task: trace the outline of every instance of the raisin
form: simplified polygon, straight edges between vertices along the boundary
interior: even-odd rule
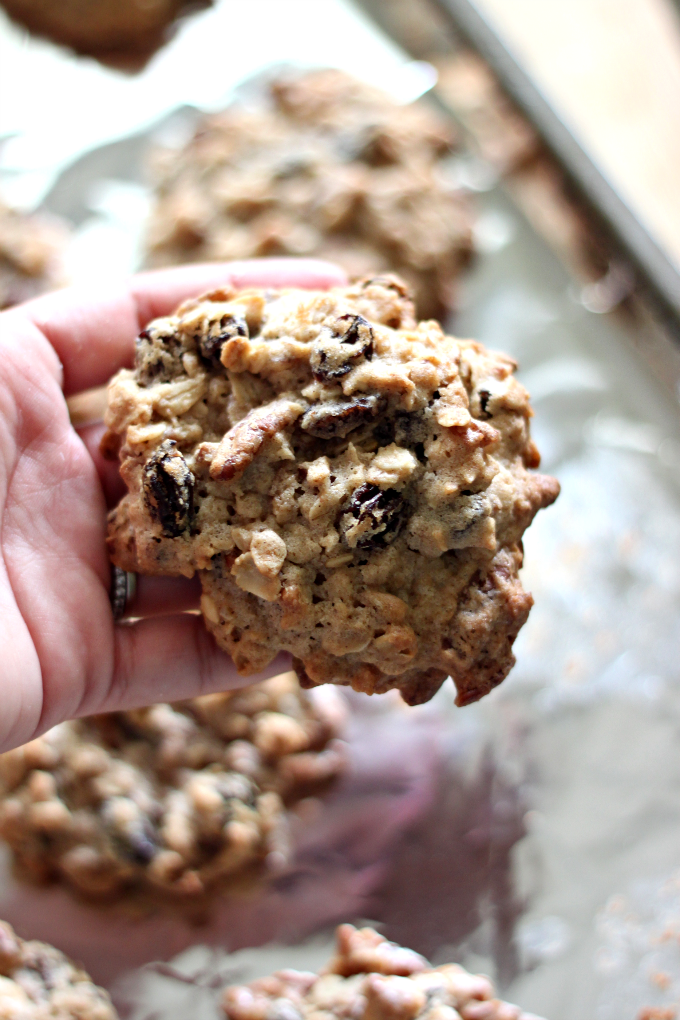
[[[482,389],[478,391],[479,400],[481,409],[480,418],[487,420],[493,416],[488,410],[488,403],[491,397],[490,391]]]
[[[202,359],[209,367],[217,367],[220,363],[220,357],[223,345],[227,341],[238,337],[249,338],[248,326],[245,317],[240,317],[230,314],[225,314],[218,320],[211,322],[207,332],[197,337],[198,348]]]
[[[310,357],[310,363],[314,378],[320,381],[326,381],[339,378],[347,374],[361,358],[371,359],[373,347],[373,331],[368,321],[360,315],[344,314],[339,317],[332,326],[323,328],[313,346]]]
[[[363,130],[357,141],[357,158],[371,166],[378,167],[393,165],[399,161],[399,149],[397,140],[387,125],[369,124]]]
[[[161,524],[162,532],[165,537],[176,537],[182,534],[190,525],[193,507],[193,490],[195,479],[174,440],[165,440],[154,452],[145,465],[143,471],[143,486],[145,502],[152,516]]]
[[[168,382],[181,371],[181,365],[180,358],[183,351],[181,342],[175,333],[169,332],[164,333],[145,329],[138,336],[135,343],[135,365],[137,381],[139,385],[144,387],[155,382]]]
[[[351,400],[320,403],[312,406],[306,411],[301,420],[301,429],[318,438],[327,439],[346,436],[350,432],[374,419],[386,405],[386,398],[376,395],[369,395]]]
[[[404,523],[405,517],[406,503],[401,493],[394,489],[382,490],[371,483],[363,483],[353,494],[342,521],[343,538],[350,547],[366,549],[371,547],[388,545],[396,538]]]
[[[124,848],[131,859],[136,863],[140,865],[146,865],[154,858],[159,848],[150,833],[145,831],[139,831],[126,833],[125,843],[128,844]]]

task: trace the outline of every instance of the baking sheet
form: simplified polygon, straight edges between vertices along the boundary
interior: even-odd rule
[[[583,306],[580,288],[519,213],[498,183],[478,165],[467,179],[479,202],[478,259],[465,281],[454,329],[515,355],[537,412],[532,426],[547,470],[558,475],[564,491],[555,506],[540,514],[525,538],[524,581],[537,602],[516,646],[518,664],[506,682],[479,705],[456,711],[449,688],[421,710],[380,709],[382,744],[373,740],[380,727],[369,714],[353,733],[357,756],[352,782],[327,805],[329,825],[300,831],[300,853],[311,846],[315,874],[307,895],[294,888],[275,907],[226,909],[214,928],[178,932],[166,922],[114,924],[56,890],[21,892],[6,876],[0,909],[26,935],[46,937],[78,957],[135,1012],[134,995],[152,997],[158,1018],[175,1016],[154,981],[124,982],[121,973],[155,959],[167,959],[194,943],[231,949],[278,940],[277,962],[302,965],[299,945],[315,933],[324,941],[334,921],[368,918],[382,924],[385,933],[441,962],[451,958],[496,977],[506,998],[553,1020],[635,1020],[642,1006],[666,1001],[680,980],[680,958],[670,952],[662,960],[671,978],[665,989],[649,981],[649,942],[661,917],[680,909],[671,894],[658,899],[680,864],[680,359],[653,323],[634,326],[616,313],[599,315]],[[71,218],[78,228],[71,255],[75,275],[125,273],[138,261],[140,228],[149,199],[142,158],[151,137],[180,140],[195,118],[194,107],[179,108],[171,91],[167,105],[94,146],[84,145],[67,171],[56,158],[39,175],[28,159],[22,171],[15,146],[0,164],[0,179],[43,198],[47,207]],[[306,46],[319,44],[314,56],[366,77],[389,65],[392,83],[403,73],[403,96],[428,78],[345,4],[313,0],[354,31],[358,48],[335,48],[316,15],[306,28]],[[214,976],[206,959],[220,971],[225,957],[197,950],[177,964]],[[424,778],[422,787],[394,789],[393,755]],[[438,738],[405,744],[401,727],[435,726]],[[35,150],[41,127],[36,111],[27,152]],[[286,956],[285,943],[299,944],[293,960]],[[387,710],[403,722],[384,724]],[[213,91],[213,106],[227,93]],[[380,801],[388,815],[372,811]]]

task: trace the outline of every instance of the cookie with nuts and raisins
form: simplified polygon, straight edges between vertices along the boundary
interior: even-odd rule
[[[457,276],[473,254],[473,208],[449,161],[459,142],[450,122],[425,102],[399,105],[386,94],[338,70],[323,69],[304,73],[286,71],[272,79],[258,102],[238,103],[200,120],[193,137],[180,149],[155,153],[156,194],[147,237],[147,264],[153,266],[277,255],[321,256],[342,265],[350,277],[385,271],[398,271],[414,289],[419,314],[424,317],[444,317],[454,301]]]
[[[124,569],[152,574],[201,576],[203,617],[219,644],[229,652],[243,676],[262,670],[280,649],[291,652],[304,686],[334,682],[372,694],[396,688],[410,705],[429,700],[450,674],[462,705],[478,699],[499,683],[513,666],[512,644],[529,611],[532,598],[520,587],[521,538],[536,512],[557,498],[558,482],[533,472],[540,458],[529,434],[530,398],[512,374],[514,362],[473,342],[445,336],[436,321],[416,322],[407,292],[399,279],[381,276],[329,291],[219,291],[184,304],[175,315],[154,322],[139,336],[135,370],[121,372],[110,384],[104,449],[118,451],[128,492],[110,518],[109,543],[112,560]]]
[[[119,900],[123,894],[192,905],[205,903],[205,893],[247,886],[286,865],[290,853],[287,805],[323,788],[344,769],[343,743],[338,739],[347,713],[342,699],[334,690],[303,692],[292,672],[240,691],[209,695],[176,705],[158,704],[148,708],[64,723],[24,746],[0,756],[0,835],[12,850],[19,874],[36,882],[60,881],[82,896]]]
[[[37,941],[26,941],[20,938],[8,923],[0,921],[0,1016],[5,1020],[54,1020],[72,1018],[79,1020],[116,1020],[117,1013],[107,992],[94,984],[88,974],[51,945]]]
[[[473,975],[454,963],[433,967],[420,954],[389,941],[370,927],[357,929],[350,924],[342,924],[336,931],[336,954],[319,973],[284,969],[245,985],[231,985],[222,993],[221,1004],[227,1020],[256,1020],[268,1016],[284,1016],[304,1020],[332,1020],[359,1016],[367,1020],[540,1020],[519,1008],[496,998],[490,980],[482,975]]]

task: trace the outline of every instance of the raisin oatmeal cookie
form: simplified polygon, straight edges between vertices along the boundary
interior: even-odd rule
[[[336,738],[345,717],[343,699],[301,691],[293,673],[286,673],[243,691],[206,696],[174,705],[165,704],[62,724],[29,744],[0,756],[0,835],[11,847],[20,874],[37,882],[60,879],[83,895],[117,898],[124,891],[145,891],[192,901],[211,888],[259,876],[262,864],[275,869],[285,864],[289,855],[286,806],[335,777],[343,769],[343,744]]]
[[[428,701],[450,674],[462,705],[480,698],[504,678],[515,661],[510,648],[533,603],[518,581],[522,535],[537,511],[557,498],[557,481],[531,472],[540,459],[529,434],[530,405],[527,392],[513,377],[514,362],[471,341],[446,337],[435,321],[416,323],[406,290],[397,278],[368,278],[350,287],[328,291],[219,291],[182,305],[175,315],[151,323],[138,338],[135,371],[123,370],[110,384],[103,452],[119,456],[128,492],[110,518],[109,545],[113,561],[125,570],[151,574],[201,575],[203,617],[219,644],[229,652],[243,676],[262,670],[280,649],[291,652],[303,686],[335,682],[372,694],[396,687],[409,705]]]
[[[364,1020],[520,1020],[538,1020],[514,1006],[496,999],[492,984],[486,977],[469,973],[457,964],[448,964],[434,968],[419,954],[390,942],[371,928],[357,929],[348,923],[337,928],[337,952],[321,973],[292,970],[283,970],[245,985],[228,987],[222,995],[222,1006],[228,1020],[264,1020],[275,1016],[293,1020],[331,1020],[353,1018]]]
[[[339,263],[353,276],[396,269],[415,290],[419,315],[441,318],[452,303],[454,280],[472,252],[470,203],[455,184],[447,160],[457,141],[448,122],[422,103],[400,106],[383,94],[338,71],[327,70],[296,77],[279,77],[269,87],[270,106],[235,106],[203,120],[185,149],[157,156],[157,198],[148,233],[148,264],[158,266],[193,261],[235,259],[266,255],[318,255]]]
[[[66,281],[66,273],[61,256],[66,243],[66,228],[57,220],[47,216],[23,213],[5,206],[0,200],[0,309],[6,308],[63,285]]]
[[[79,54],[93,56],[104,62],[128,66],[133,69],[142,65],[167,39],[170,26],[179,15],[197,8],[209,6],[211,0],[61,0],[57,3],[52,0],[1,0],[2,5],[11,17],[31,31],[70,48]]]
[[[75,965],[61,952],[49,945],[38,941],[25,941],[17,936],[9,924],[0,921],[0,1020],[116,1020],[117,1014],[106,991],[94,985],[87,973]]]

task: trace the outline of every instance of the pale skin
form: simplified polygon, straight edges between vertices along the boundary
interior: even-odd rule
[[[287,668],[285,659],[275,659],[266,672],[245,680],[205,630],[200,617],[186,612],[198,605],[198,582],[155,578],[142,578],[133,608],[137,623],[114,623],[109,598],[111,571],[105,548],[106,511],[122,494],[116,466],[104,461],[97,450],[102,425],[74,429],[65,398],[103,384],[115,371],[132,363],[135,336],[153,318],[170,313],[184,299],[229,282],[237,286],[297,286],[321,289],[346,283],[340,269],[316,260],[270,259],[228,264],[197,265],[138,275],[125,282],[85,292],[69,288],[0,313],[0,752],[25,743],[64,719],[187,698],[260,680]]]

